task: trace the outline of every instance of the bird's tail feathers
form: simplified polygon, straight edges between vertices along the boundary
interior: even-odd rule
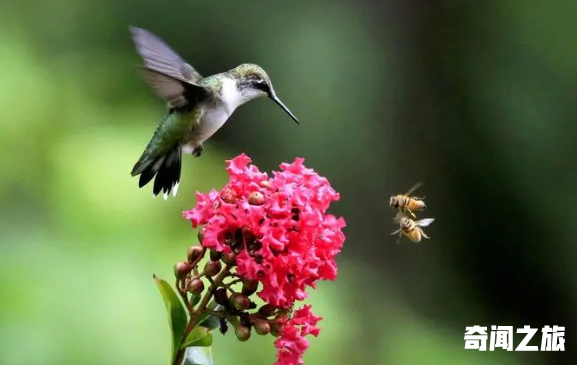
[[[176,196],[180,180],[182,152],[181,146],[177,145],[165,155],[152,156],[146,151],[135,165],[131,173],[132,176],[140,175],[139,184],[141,188],[146,185],[154,178],[153,194],[156,197],[162,190],[165,201],[172,190],[173,196]]]

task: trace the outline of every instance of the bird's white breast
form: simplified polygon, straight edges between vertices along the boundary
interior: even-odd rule
[[[234,80],[225,77],[222,81],[222,86],[220,99],[216,107],[207,108],[204,114],[201,118],[199,131],[192,142],[182,147],[185,154],[186,153],[191,153],[194,148],[201,144],[209,138],[224,125],[236,108],[241,105],[243,101],[242,96],[238,89]]]

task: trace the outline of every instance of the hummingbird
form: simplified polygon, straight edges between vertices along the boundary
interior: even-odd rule
[[[167,102],[167,110],[141,156],[132,169],[131,176],[140,176],[139,183],[140,189],[154,179],[153,192],[155,198],[162,190],[165,201],[171,192],[176,196],[180,180],[182,155],[187,153],[199,158],[203,152],[203,143],[224,125],[236,108],[255,98],[268,97],[277,104],[299,125],[298,118],[283,104],[274,91],[270,78],[264,70],[256,64],[244,63],[228,71],[206,77],[202,76],[159,37],[142,28],[130,27],[130,32],[137,52],[145,63],[139,67],[144,79],[154,94]]]

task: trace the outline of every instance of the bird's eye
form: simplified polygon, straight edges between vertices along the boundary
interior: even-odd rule
[[[268,86],[265,80],[259,79],[260,80],[256,80],[254,84],[256,88],[257,88],[265,92],[268,92]]]

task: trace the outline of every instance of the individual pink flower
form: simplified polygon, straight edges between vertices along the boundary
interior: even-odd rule
[[[326,213],[331,203],[339,199],[339,195],[331,186],[327,179],[318,175],[314,170],[304,166],[304,159],[298,157],[292,164],[284,163],[280,165],[281,171],[274,171],[272,179],[265,173],[261,173],[248,156],[242,154],[228,161],[229,182],[219,192],[212,190],[207,194],[197,193],[197,204],[195,208],[183,213],[184,217],[191,220],[193,227],[203,226],[202,246],[220,252],[236,252],[236,273],[242,277],[259,281],[263,288],[257,293],[265,302],[281,308],[290,308],[295,301],[307,298],[306,287],[315,287],[317,280],[334,280],[337,275],[335,257],[341,250],[345,237],[341,230],[345,225],[345,220]],[[230,243],[240,235],[242,244],[232,248]]]

